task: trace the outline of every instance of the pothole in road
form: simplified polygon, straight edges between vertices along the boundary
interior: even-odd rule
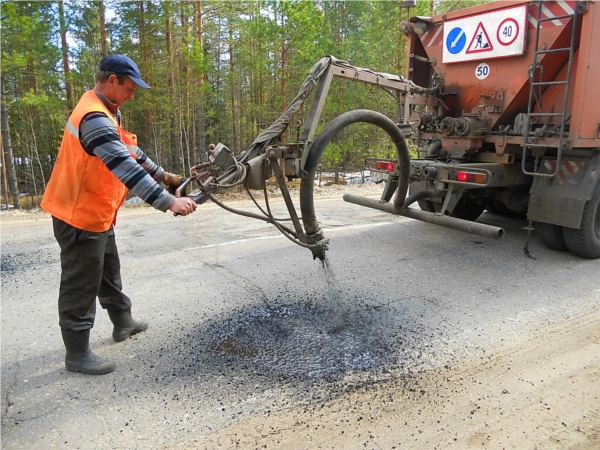
[[[380,332],[383,319],[371,311],[356,311],[342,310],[326,305],[318,305],[311,303],[256,306],[227,321],[213,324],[207,331],[210,338],[209,348],[215,358],[235,359],[263,374],[312,379],[339,379],[349,372],[371,370],[389,363],[393,353]]]
[[[183,336],[172,327],[173,341],[151,354],[152,366],[162,367],[162,373],[155,373],[158,382],[196,379],[245,391],[274,382],[274,386],[287,385],[288,380],[298,386],[322,386],[339,386],[341,390],[388,379],[407,376],[436,366],[448,364],[455,358],[454,347],[448,346],[446,322],[433,303],[416,302],[409,298],[393,298],[359,289],[342,289],[335,294],[327,287],[316,290],[309,286],[303,291],[295,289],[272,292],[259,303],[254,303],[218,314],[187,329]]]

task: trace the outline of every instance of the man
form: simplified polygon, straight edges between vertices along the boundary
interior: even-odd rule
[[[149,324],[132,319],[130,299],[122,292],[119,258],[115,242],[114,227],[117,212],[129,190],[157,209],[165,212],[169,210],[184,216],[195,211],[196,205],[191,198],[177,198],[160,186],[161,182],[173,189],[181,184],[181,177],[167,173],[153,162],[137,145],[137,136],[122,129],[119,108],[134,97],[135,88],[150,89],[142,79],[137,65],[125,55],[113,55],[102,59],[94,89],[85,93],[73,111],[67,123],[57,161],[47,187],[41,206],[53,216],[54,234],[61,249],[61,278],[58,304],[59,310],[59,323],[66,351],[65,363],[67,370],[89,374],[104,374],[115,370],[115,362],[93,354],[89,348],[90,331],[94,323],[97,296],[101,307],[106,309],[114,326],[113,339],[118,342],[146,329]]]

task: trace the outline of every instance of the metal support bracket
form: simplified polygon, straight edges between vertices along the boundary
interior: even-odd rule
[[[450,184],[448,188],[447,194],[446,194],[444,202],[440,211],[435,213],[437,215],[441,215],[439,216],[445,215],[445,212],[449,204],[453,190],[455,185],[454,184]]]
[[[391,173],[385,183],[385,186],[380,199],[380,202],[389,202],[391,199],[398,186],[398,181],[399,177]]]
[[[314,137],[318,123],[320,119],[333,77],[333,71],[331,65],[322,76],[317,86],[313,99],[309,113],[306,119],[303,132],[300,138],[300,143],[303,144],[302,152],[302,156],[300,168],[304,170],[306,162]]]
[[[306,242],[306,238],[301,224],[285,182],[275,151],[268,151],[267,154],[271,163],[272,168],[281,191],[297,235],[300,242]]]

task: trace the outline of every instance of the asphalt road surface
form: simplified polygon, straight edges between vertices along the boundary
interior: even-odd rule
[[[57,314],[59,249],[52,235],[51,218],[44,213],[2,216],[2,289],[1,330],[2,448],[43,449],[299,448],[373,449],[562,448],[587,450],[600,447],[600,262],[546,249],[533,232],[531,250],[537,261],[523,256],[526,222],[485,213],[478,221],[504,227],[506,238],[496,241],[344,203],[338,190],[317,198],[316,213],[331,242],[325,266],[263,222],[233,215],[207,203],[191,216],[177,218],[145,207],[123,208],[116,227],[125,291],[132,299],[134,316],[151,322],[150,329],[119,344],[111,340],[112,327],[105,312],[99,309],[90,344],[94,352],[117,361],[117,371],[96,377],[66,372]],[[354,187],[354,193],[373,195],[372,187]],[[234,200],[234,206],[252,211],[250,203]],[[284,216],[283,202],[277,201],[273,208]]]

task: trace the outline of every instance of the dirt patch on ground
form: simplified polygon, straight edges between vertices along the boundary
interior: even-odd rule
[[[548,327],[503,347],[486,357],[465,361],[461,365],[368,386],[328,403],[318,404],[274,416],[269,415],[256,417],[192,441],[184,448],[279,448],[292,449],[315,448],[351,449],[366,448],[380,449],[411,448],[426,449],[511,448],[551,448],[589,450],[600,448],[600,311]]]

